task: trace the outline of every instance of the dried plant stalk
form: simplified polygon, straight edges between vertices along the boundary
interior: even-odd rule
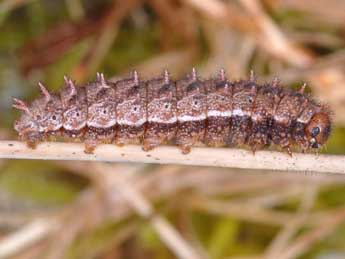
[[[45,142],[38,145],[36,149],[30,149],[23,142],[15,141],[0,141],[0,158],[19,159],[65,160],[101,161],[108,162],[137,162],[144,163],[175,164],[208,166],[259,169],[287,171],[295,171],[333,173],[345,173],[345,156],[341,155],[325,155],[294,153],[291,158],[288,154],[283,152],[269,151],[259,151],[254,154],[250,151],[242,149],[222,148],[194,147],[190,154],[184,156],[177,147],[171,146],[161,146],[149,152],[144,152],[140,146],[136,145],[128,145],[123,147],[119,147],[109,144],[98,146],[94,154],[84,154],[84,144],[80,143]]]
[[[15,254],[24,247],[28,247],[38,241],[42,239],[51,232],[58,227],[58,222],[53,219],[38,219],[25,226],[21,229],[13,233],[8,236],[3,238],[0,243],[0,259],[4,259],[14,255]]]

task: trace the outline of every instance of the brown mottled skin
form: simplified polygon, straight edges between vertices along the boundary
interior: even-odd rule
[[[232,121],[229,138],[227,142],[230,146],[234,146],[241,145],[245,144],[248,137],[250,133],[251,125],[251,114],[252,108],[254,104],[257,91],[257,86],[254,80],[247,81],[239,81],[233,84],[233,92],[232,99],[233,105],[232,109],[233,113],[232,117]],[[236,110],[239,110],[247,114],[240,116],[235,114]]]
[[[290,148],[293,143],[292,130],[299,116],[303,110],[306,106],[308,101],[304,95],[298,92],[290,90],[291,91],[285,91],[274,113],[274,121],[271,129],[271,138],[273,143],[280,146],[285,149],[290,153]]]
[[[85,87],[76,87],[73,81],[65,76],[65,85],[60,94],[61,99],[62,103],[63,113],[63,127],[66,138],[67,137],[70,139],[83,139],[84,137],[87,120],[88,110],[88,106],[86,92]]]
[[[188,153],[193,145],[202,142],[211,147],[248,145],[254,151],[262,149],[272,144],[279,146],[291,154],[291,147],[296,146],[303,151],[320,148],[326,143],[331,131],[331,120],[329,110],[304,93],[305,85],[298,91],[281,87],[276,79],[272,83],[262,85],[257,83],[253,75],[247,80],[228,82],[222,70],[218,77],[202,80],[198,76],[196,70],[176,82],[171,80],[166,70],[162,76],[146,81],[140,80],[136,71],[128,78],[113,82],[106,81],[103,74],[97,74],[96,82],[77,87],[71,79],[65,78],[65,85],[59,95],[49,93],[43,85],[39,84],[43,95],[30,104],[14,98],[14,107],[22,111],[21,117],[15,122],[14,127],[20,138],[33,148],[40,142],[62,134],[70,139],[81,139],[85,141],[85,152],[92,153],[98,143],[109,143],[114,142],[119,145],[131,143],[143,143],[143,150],[149,150],[161,144],[174,143],[180,147],[183,153]]]
[[[104,79],[103,74],[97,74],[97,78],[95,82],[87,84],[85,88],[86,90],[87,104],[88,108],[87,115],[87,127],[85,145],[86,143],[86,153],[92,153],[96,146],[101,143],[111,143],[115,136],[116,119],[115,100],[115,89],[113,89],[112,84]]]
[[[198,79],[195,69],[193,72],[182,79],[176,82],[177,96],[177,105],[178,125],[178,129],[176,135],[176,143],[181,149],[183,153],[189,153],[192,146],[198,142],[203,141],[205,133],[206,113],[207,109],[206,103],[206,88],[204,83]],[[184,121],[181,119],[185,116],[190,116],[196,118],[204,115],[205,118],[191,121]]]
[[[176,87],[174,82],[170,80],[168,72],[165,70],[165,74],[161,77],[150,80],[146,82],[147,90],[147,122],[145,134],[143,142],[143,148],[146,152],[161,144],[168,143],[176,135],[177,125],[177,112],[176,91]]]
[[[264,86],[259,86],[255,97],[255,101],[253,104],[251,112],[251,131],[249,135],[247,140],[247,144],[251,147],[253,151],[262,149],[266,146],[270,145],[271,127],[276,106],[277,106],[281,98],[280,93],[281,95],[282,88],[277,87],[273,87],[269,85],[262,85]]]
[[[144,118],[146,122],[146,86],[144,81],[140,81],[136,72],[129,78],[120,80],[115,83],[116,91],[116,110],[117,126],[117,130],[115,138],[115,143],[120,146],[127,144],[138,144],[142,142],[144,136],[145,128],[145,123],[137,125]],[[126,125],[123,121],[132,123],[132,125]]]
[[[231,117],[227,116],[218,116],[214,113],[228,113],[232,111],[232,87],[231,83],[227,81],[225,77],[222,75],[223,71],[222,70],[220,76],[209,80],[205,81],[205,84],[207,88],[207,117],[205,137],[204,141],[206,145],[214,147],[218,147],[225,146],[227,141],[230,137],[231,121]]]

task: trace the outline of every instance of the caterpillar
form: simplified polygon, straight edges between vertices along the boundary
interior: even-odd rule
[[[281,86],[279,79],[275,78],[271,83],[258,84],[253,73],[248,80],[229,81],[226,77],[224,70],[220,71],[218,76],[202,80],[194,68],[191,73],[176,81],[172,80],[168,71],[153,79],[141,80],[136,70],[127,78],[114,81],[107,80],[103,73],[97,73],[95,81],[79,87],[73,80],[65,76],[65,84],[60,93],[50,93],[43,84],[39,83],[42,95],[29,104],[15,97],[13,107],[22,111],[22,115],[14,124],[14,129],[18,132],[19,138],[33,148],[40,142],[61,136],[68,140],[81,140],[85,142],[85,153],[92,153],[99,143],[114,143],[120,146],[128,144],[142,144],[143,150],[148,151],[161,144],[173,143],[181,148],[184,154],[189,153],[192,147],[199,142],[212,147],[231,147],[247,145],[254,151],[274,145],[280,147],[291,155],[291,147],[297,147],[304,151],[319,149],[326,143],[331,131],[331,114],[327,106],[320,104],[305,92],[305,84],[297,91]]]

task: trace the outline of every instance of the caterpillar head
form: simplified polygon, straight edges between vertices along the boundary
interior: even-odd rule
[[[62,126],[62,107],[60,99],[57,95],[51,95],[43,85],[44,84],[39,83],[43,96],[37,99],[29,106],[24,102],[18,99],[14,99],[13,107],[23,112],[22,116],[15,123],[15,129],[19,134],[21,136],[27,136],[33,134],[43,134],[51,132],[58,131]]]
[[[313,148],[317,149],[321,147],[326,142],[329,137],[331,130],[331,121],[329,113],[325,112],[320,112],[315,114],[305,128],[305,131],[308,142],[310,147]]]
[[[14,128],[18,133],[18,134],[22,139],[26,140],[33,139],[31,140],[37,139],[38,141],[40,133],[39,130],[39,126],[37,122],[33,113],[30,108],[24,101],[14,98],[13,101],[14,99],[13,107],[23,112],[19,119],[16,120],[14,124]]]

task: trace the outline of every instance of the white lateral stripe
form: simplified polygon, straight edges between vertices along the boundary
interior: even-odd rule
[[[163,123],[168,124],[176,123],[177,121],[181,122],[194,121],[199,121],[204,120],[208,117],[220,117],[243,116],[249,116],[250,114],[249,112],[245,112],[240,109],[236,109],[233,111],[229,110],[225,111],[213,110],[207,111],[207,116],[206,114],[202,114],[198,116],[186,115],[170,118],[169,120],[165,120],[155,117],[147,118],[149,119],[143,118],[135,122],[126,119],[110,120],[107,124],[101,126],[106,128],[114,126],[116,124],[121,125],[136,126],[140,126],[147,122]],[[79,130],[86,126],[95,127],[99,127],[99,124],[92,122],[82,123],[78,128],[74,128],[68,125],[62,125],[67,130]],[[275,116],[274,120],[280,121],[281,118]],[[299,122],[305,123],[305,121],[298,119]],[[251,119],[255,120],[257,119],[255,116]]]
[[[62,125],[63,124],[60,124],[54,127],[55,128],[43,127],[39,127],[38,130],[39,132],[43,132],[56,131],[61,129]]]
[[[261,117],[260,116],[256,116],[254,113],[251,117],[252,122],[253,121],[256,121],[260,119]]]
[[[244,112],[243,110],[239,109],[235,109],[232,113],[233,116],[250,116],[250,113],[248,112]]]
[[[101,125],[102,128],[108,128],[114,126],[115,126],[116,122],[116,120],[112,120],[110,121],[105,125]],[[92,122],[87,122],[87,126],[91,127],[100,128],[100,125],[98,123]]]
[[[165,120],[155,117],[151,117],[153,118],[149,118],[148,121],[149,122],[159,123],[170,124],[175,123],[177,122],[177,118],[175,117],[168,119],[170,120]]]
[[[198,121],[205,120],[206,118],[206,114],[203,114],[198,116],[194,116],[188,115],[178,116],[178,121],[182,122],[193,121]]]
[[[126,119],[118,119],[117,123],[118,125],[129,126],[138,126],[136,127],[142,126],[145,122],[146,124],[146,118],[143,118],[137,121],[138,122],[133,122]]]
[[[83,123],[79,126],[80,127],[74,128],[73,127],[69,125],[65,125],[64,123],[63,127],[64,129],[69,130],[73,130],[71,131],[76,130],[80,130],[85,127],[87,123],[85,122]]]
[[[286,120],[286,118],[279,116],[275,116],[273,117],[274,121],[279,122],[285,122]]]
[[[222,117],[230,117],[232,116],[232,112],[230,110],[226,111],[212,110],[211,110],[207,112],[207,116]]]

